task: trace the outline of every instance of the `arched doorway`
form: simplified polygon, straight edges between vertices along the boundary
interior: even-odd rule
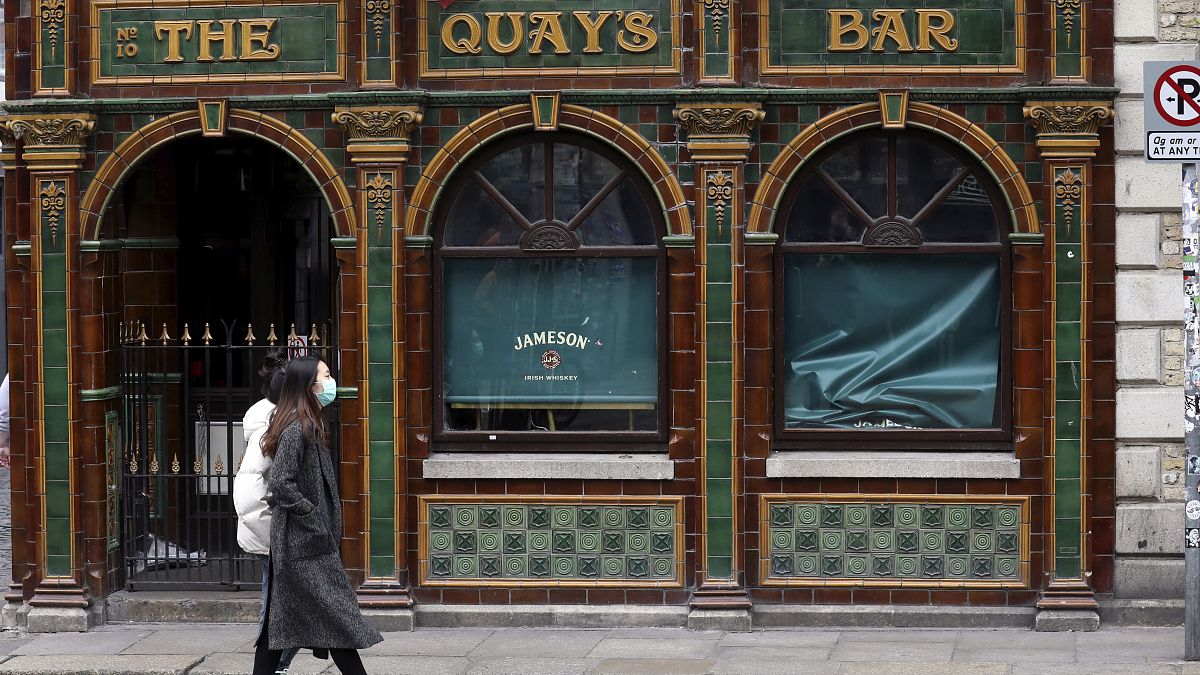
[[[249,136],[205,138],[195,134],[159,147],[139,160],[108,199],[99,225],[106,238],[121,239],[115,305],[119,307],[121,331],[117,370],[123,389],[120,520],[121,584],[127,588],[255,586],[262,578],[258,562],[238,545],[231,489],[245,446],[244,414],[265,394],[259,372],[264,356],[315,352],[337,370],[337,263],[330,243],[335,227],[328,202],[306,168],[279,148]]]

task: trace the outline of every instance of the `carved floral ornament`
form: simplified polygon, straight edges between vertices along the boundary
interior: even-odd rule
[[[24,118],[10,119],[2,123],[4,130],[30,147],[45,146],[81,146],[86,138],[94,129],[95,120],[67,117],[49,117],[45,118]]]
[[[727,207],[733,196],[733,177],[731,173],[722,171],[707,174],[707,196],[713,205],[718,231],[722,230]]]
[[[348,109],[335,111],[332,116],[332,120],[344,128],[350,140],[394,140],[407,141],[412,131],[423,119],[422,111],[411,107],[400,107],[390,108],[376,108]]]
[[[57,49],[59,37],[65,20],[66,6],[65,0],[40,0],[39,5],[39,16],[42,27],[47,33],[50,44],[50,58],[54,61],[57,57]]]
[[[723,21],[729,12],[730,0],[704,0],[704,6],[711,19],[715,35],[719,38],[722,28]]]
[[[765,112],[756,106],[725,107],[719,106],[678,107],[674,112],[674,116],[684,127],[690,137],[701,136],[727,137],[732,136],[748,136],[755,123],[765,118]]]
[[[1082,194],[1082,184],[1080,174],[1075,172],[1070,168],[1056,173],[1055,182],[1055,199],[1062,208],[1067,232],[1070,232],[1072,228],[1075,208],[1080,201]]]
[[[1096,134],[1103,122],[1113,116],[1113,109],[1106,103],[1064,103],[1062,104],[1032,104],[1025,109],[1026,116],[1039,134],[1060,134],[1064,133],[1081,134]]]

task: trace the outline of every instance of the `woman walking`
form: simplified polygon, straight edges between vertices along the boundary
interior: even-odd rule
[[[365,622],[337,551],[342,527],[340,500],[333,463],[328,451],[328,431],[320,410],[335,399],[336,385],[326,364],[313,356],[290,360],[286,368],[279,401],[261,443],[264,455],[273,460],[268,480],[272,513],[270,551],[271,579],[266,617],[255,652],[254,675],[273,675],[282,651],[289,648],[311,648],[320,659],[328,652],[343,675],[366,675],[357,651],[382,641],[380,634]]]
[[[261,391],[264,397],[249,408],[244,417],[242,425],[246,448],[233,483],[233,498],[238,519],[237,542],[243,550],[256,556],[262,564],[262,596],[259,620],[260,631],[265,619],[270,581],[269,549],[271,521],[271,512],[268,502],[267,478],[273,461],[262,453],[261,440],[278,401],[282,388],[286,358],[283,350],[274,350],[265,357],[259,372],[263,382]],[[294,649],[283,650],[274,675],[285,675],[298,650]]]

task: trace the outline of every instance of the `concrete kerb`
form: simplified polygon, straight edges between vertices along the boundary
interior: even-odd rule
[[[1034,627],[1036,611],[1034,607],[965,607],[798,605],[756,605],[752,610],[754,628],[783,627],[806,627],[827,629],[840,628],[1019,628],[1030,629]]]

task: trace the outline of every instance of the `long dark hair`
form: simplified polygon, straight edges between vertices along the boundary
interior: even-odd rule
[[[327,440],[327,431],[325,421],[322,415],[322,408],[312,389],[315,383],[320,360],[315,357],[307,356],[289,360],[284,372],[282,388],[276,408],[272,414],[267,428],[261,441],[261,446],[265,456],[274,459],[280,436],[294,421],[298,421],[307,439],[319,441],[323,446]]]
[[[287,363],[287,349],[279,348],[270,351],[266,354],[260,366],[258,374],[262,381],[260,388],[261,395],[273,404],[277,404],[281,392],[284,379],[284,373]]]

